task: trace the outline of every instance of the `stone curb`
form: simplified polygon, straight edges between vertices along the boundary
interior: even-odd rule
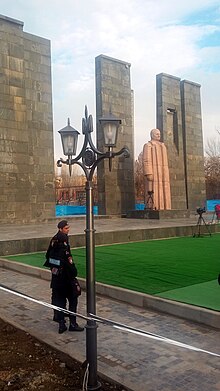
[[[104,284],[96,282],[96,293],[131,305],[141,307],[147,310],[152,310],[161,312],[205,325],[214,328],[220,329],[220,312],[211,310],[204,308],[186,304],[161,298],[146,294]],[[48,270],[0,258],[0,267],[8,269],[35,277],[50,281],[50,271]],[[86,285],[85,279],[79,278],[82,287],[85,291]]]
[[[115,230],[98,232],[95,233],[95,245],[108,245],[113,244],[135,242],[158,239],[182,237],[190,237],[196,231],[196,227],[192,225],[187,226],[176,226],[158,227],[150,228],[152,227],[132,229]],[[0,240],[0,256],[39,252],[42,251],[46,251],[51,237],[33,237],[29,238],[6,240]],[[85,234],[81,233],[70,235],[70,241],[73,245],[74,248],[81,247],[85,247]],[[210,228],[212,233],[216,233],[220,231],[220,225],[212,225]],[[201,234],[207,234],[205,226],[201,226]]]

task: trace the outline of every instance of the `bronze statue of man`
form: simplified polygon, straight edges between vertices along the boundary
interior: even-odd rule
[[[168,164],[167,151],[166,147],[164,143],[160,141],[160,129],[152,129],[150,134],[151,136],[151,141],[147,142],[143,148],[143,165],[145,196],[145,207],[154,209],[159,210],[167,210],[171,209],[171,199],[170,188],[169,171]]]

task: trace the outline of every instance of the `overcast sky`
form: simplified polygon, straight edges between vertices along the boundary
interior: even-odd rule
[[[52,54],[53,112],[54,120],[54,133],[67,124],[67,117],[71,117],[71,125],[75,127],[81,132],[81,119],[84,114],[84,105],[88,105],[89,112],[95,117],[95,57],[102,54],[131,63],[131,86],[134,91],[135,107],[135,157],[141,152],[143,144],[150,139],[149,132],[156,124],[156,75],[163,72],[201,84],[202,113],[204,141],[208,138],[217,137],[216,129],[220,129],[220,4],[219,0],[187,0],[181,1],[169,0],[36,0],[1,0],[0,7],[0,14],[24,21],[24,31],[51,40]],[[61,152],[60,139],[55,135],[55,156],[60,158]]]

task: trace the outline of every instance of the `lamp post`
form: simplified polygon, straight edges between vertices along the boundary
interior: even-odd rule
[[[65,164],[69,165],[69,172],[71,176],[71,166],[75,164],[79,165],[82,169],[86,177],[86,227],[85,231],[86,241],[86,295],[87,315],[96,314],[96,300],[95,277],[95,246],[94,235],[95,231],[94,226],[93,203],[93,182],[92,184],[93,175],[98,164],[104,159],[109,159],[109,169],[111,172],[112,164],[112,160],[115,156],[124,155],[124,157],[130,157],[129,150],[125,147],[116,152],[112,151],[116,145],[118,129],[121,121],[112,115],[111,113],[107,116],[100,118],[99,121],[103,129],[104,137],[104,143],[107,148],[107,152],[102,152],[97,149],[93,143],[91,136],[93,129],[93,122],[92,115],[88,115],[87,107],[85,105],[85,118],[82,119],[82,132],[84,136],[84,142],[81,150],[77,157],[73,158],[76,154],[77,145],[77,141],[79,133],[77,130],[70,126],[70,121],[68,118],[68,125],[59,131],[61,137],[64,155],[68,157],[64,161],[61,157],[57,162],[57,166],[61,166]],[[97,379],[97,326],[95,320],[87,320],[86,331],[86,360],[89,372],[87,389],[92,391],[100,388],[100,384]]]

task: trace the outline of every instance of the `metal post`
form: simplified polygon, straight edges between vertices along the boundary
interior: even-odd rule
[[[93,130],[93,123],[91,114],[89,117],[87,107],[85,107],[85,117],[82,122],[82,132],[85,136],[83,145],[81,151],[77,157],[73,159],[72,156],[75,156],[76,148],[72,148],[72,145],[76,145],[79,132],[70,126],[69,119],[68,122],[68,126],[59,131],[64,147],[64,138],[66,141],[66,137],[70,138],[72,141],[69,146],[68,151],[64,150],[64,155],[68,156],[68,159],[64,160],[61,157],[57,162],[57,166],[61,167],[63,163],[69,165],[69,172],[71,176],[71,166],[75,164],[79,165],[84,171],[86,178],[86,227],[85,231],[86,237],[86,277],[87,299],[87,315],[96,314],[95,270],[95,251],[94,234],[93,197],[93,191],[92,178],[95,170],[100,161],[104,159],[109,159],[109,168],[111,171],[112,161],[113,157],[123,155],[127,158],[130,156],[129,151],[125,146],[119,151],[114,153],[112,149],[113,145],[107,145],[110,149],[106,152],[102,152],[97,149],[93,143],[91,137],[91,133]],[[87,390],[98,390],[101,386],[97,379],[97,327],[96,322],[88,319],[86,327],[86,361],[88,365],[88,377]],[[117,124],[117,129],[121,121],[110,115],[107,118],[103,117],[100,121]]]
[[[89,313],[96,314],[96,302],[95,279],[95,264],[94,260],[95,258],[94,254],[95,250],[94,237],[95,230],[94,230],[93,201],[93,186],[92,181],[88,180],[86,182],[86,231],[85,229],[86,237],[86,276],[87,298],[87,315],[91,314]],[[88,382],[87,389],[92,391],[99,389],[101,385],[97,379],[97,327],[96,322],[92,320],[88,320],[86,327],[86,361],[89,366],[88,371],[89,369]]]

